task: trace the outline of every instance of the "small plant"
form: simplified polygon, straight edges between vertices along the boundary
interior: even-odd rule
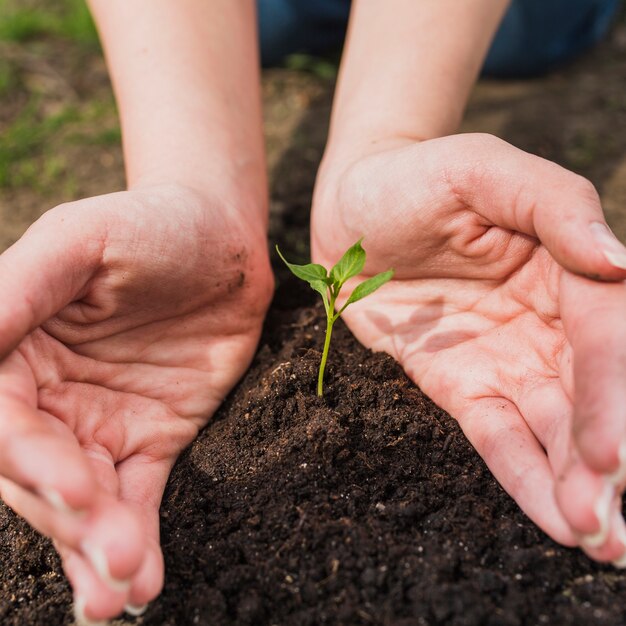
[[[366,259],[366,254],[361,244],[362,238],[344,253],[342,257],[330,271],[318,264],[295,265],[288,262],[276,246],[277,253],[293,274],[305,281],[322,296],[327,318],[325,341],[318,376],[317,395],[322,397],[324,375],[332,333],[333,325],[349,305],[369,295],[391,279],[394,273],[391,269],[367,279],[356,286],[346,302],[339,311],[335,311],[335,303],[342,287],[347,280],[361,273],[364,267]]]

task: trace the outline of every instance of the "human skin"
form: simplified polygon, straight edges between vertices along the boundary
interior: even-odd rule
[[[361,236],[368,255],[365,277],[394,266],[395,278],[369,298],[350,307],[342,316],[357,338],[368,347],[390,353],[427,395],[454,417],[504,488],[545,532],[564,545],[580,545],[591,558],[626,566],[626,530],[620,508],[624,481],[626,426],[626,329],[623,322],[626,309],[626,251],[606,226],[597,193],[587,180],[487,135],[451,135],[458,125],[470,89],[506,3],[492,0],[458,3],[454,0],[394,0],[392,7],[367,0],[355,0],[333,110],[329,140],[316,184],[312,220],[312,260],[328,266]]]
[[[122,122],[129,190],[58,206],[45,214],[0,259],[0,358],[0,492],[4,500],[41,532],[53,538],[74,593],[77,622],[88,623],[112,617],[126,609],[136,613],[160,592],[163,582],[163,561],[159,541],[159,505],[169,472],[181,450],[190,443],[250,364],[273,289],[266,239],[267,208],[254,2],[185,0],[185,12],[168,0],[135,0],[131,3],[94,0],[91,4],[106,49]]]

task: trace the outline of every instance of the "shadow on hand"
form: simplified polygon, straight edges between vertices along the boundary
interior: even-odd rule
[[[398,350],[397,354],[409,359],[412,355],[406,351],[407,346],[413,353],[418,352],[434,353],[449,349],[478,336],[476,331],[453,329],[434,333],[435,330],[445,316],[444,308],[445,302],[444,297],[439,296],[426,302],[414,310],[407,320],[394,324],[389,317],[379,311],[367,311],[365,315],[381,333],[392,336]]]

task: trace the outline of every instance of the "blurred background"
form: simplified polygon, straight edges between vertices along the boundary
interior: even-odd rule
[[[125,184],[116,109],[96,33],[83,0],[0,0],[0,250],[6,248],[44,211],[61,202],[122,189]],[[608,218],[618,235],[626,242],[626,16],[624,12],[606,40],[593,51],[566,68],[539,79],[516,81],[481,81],[474,92],[462,130],[494,133],[519,147],[555,161],[591,179],[600,191]],[[293,230],[293,240],[286,247],[306,257],[306,239],[301,236],[306,229],[311,190],[324,143],[337,61],[293,54],[283,68],[264,71],[263,82],[267,144],[272,184],[272,234]]]

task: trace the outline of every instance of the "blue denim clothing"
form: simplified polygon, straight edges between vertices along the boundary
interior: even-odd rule
[[[608,30],[620,4],[620,0],[513,0],[496,34],[483,68],[483,74],[506,77],[529,76],[543,73],[575,57],[600,40]],[[277,64],[287,55],[294,52],[321,54],[341,47],[349,15],[350,0],[257,0],[262,61],[265,66]]]

